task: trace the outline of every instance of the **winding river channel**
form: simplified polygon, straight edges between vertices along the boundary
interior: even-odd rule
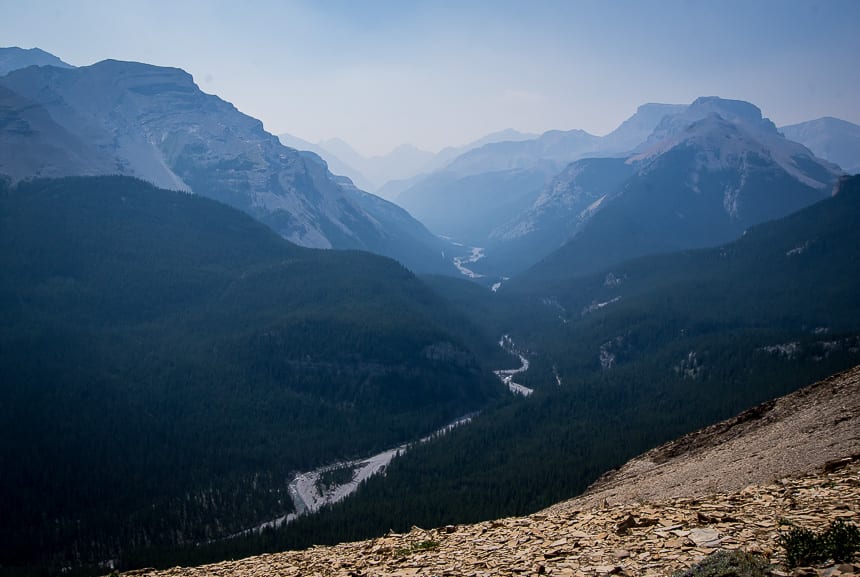
[[[294,512],[280,516],[256,526],[231,535],[228,539],[247,535],[288,524],[302,515],[313,514],[326,505],[337,503],[356,491],[360,484],[372,476],[384,471],[393,458],[405,452],[410,444],[403,444],[366,458],[348,461],[340,461],[323,466],[311,471],[298,474],[288,484],[288,492],[293,504]],[[509,335],[504,335],[498,343],[501,347],[520,359],[521,367],[514,369],[504,369],[493,371],[512,393],[528,397],[534,390],[514,382],[513,378],[529,369],[529,362],[525,355],[516,347]],[[446,433],[455,428],[470,422],[477,413],[470,413],[455,420],[420,440],[422,443]],[[340,482],[345,477],[350,480]]]

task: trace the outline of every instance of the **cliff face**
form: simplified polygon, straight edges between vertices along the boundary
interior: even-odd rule
[[[719,549],[743,549],[767,555],[777,575],[788,575],[777,568],[785,560],[776,538],[791,525],[820,530],[837,518],[860,525],[860,369],[856,368],[651,451],[597,482],[585,495],[530,516],[428,530],[415,527],[408,534],[392,534],[373,540],[263,556],[193,568],[176,568],[161,572],[146,570],[133,573],[152,577],[217,575],[354,576],[468,575],[474,577],[533,575],[581,577],[596,575],[663,576],[692,565]],[[843,565],[820,570],[794,571],[795,575],[829,575],[860,574],[859,565]]]

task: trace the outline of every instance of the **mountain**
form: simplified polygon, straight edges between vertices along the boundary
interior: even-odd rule
[[[284,146],[301,151],[310,151],[321,157],[325,161],[328,166],[330,171],[334,174],[348,177],[357,187],[363,190],[370,191],[374,190],[374,185],[362,174],[356,169],[341,160],[336,156],[318,145],[289,134],[284,133],[277,136],[279,140]]]
[[[637,147],[640,151],[645,150],[683,134],[692,123],[716,114],[734,125],[744,125],[746,129],[760,135],[775,138],[780,136],[773,122],[763,117],[760,109],[752,103],[713,96],[704,96],[698,98],[691,104],[672,114],[663,117],[653,130],[646,140]]]
[[[740,238],[724,246],[643,257],[608,266],[598,273],[578,277],[575,271],[550,279],[525,274],[517,288],[532,294],[555,295],[558,303],[576,317],[593,302],[609,302],[619,296],[612,308],[619,309],[638,305],[626,304],[641,298],[650,299],[669,293],[694,295],[667,305],[671,309],[697,317],[723,316],[727,323],[756,324],[787,323],[795,328],[830,327],[823,333],[850,330],[860,321],[860,308],[845,299],[849,287],[859,280],[853,272],[853,264],[860,256],[852,245],[855,234],[850,221],[860,210],[860,177],[842,177],[834,188],[832,196],[783,218],[750,227]],[[613,315],[588,311],[580,317]],[[820,295],[804,302],[804,295]],[[756,291],[742,296],[752,286]],[[826,278],[828,286],[817,286]],[[766,306],[758,304],[763,299],[767,301]]]
[[[397,196],[397,201],[435,232],[453,237],[462,242],[484,247],[493,247],[481,265],[496,274],[510,274],[527,266],[559,246],[568,237],[555,231],[541,245],[519,243],[501,256],[494,256],[495,245],[529,226],[526,221],[536,223],[535,215],[544,209],[548,189],[558,188],[552,181],[569,163],[585,157],[623,155],[642,143],[664,117],[683,108],[676,105],[646,104],[609,135],[598,137],[581,130],[549,131],[534,139],[490,143],[470,150],[460,155],[443,168],[412,183]]]
[[[402,144],[384,155],[378,155],[366,157],[353,149],[349,144],[340,139],[335,138],[322,141],[317,145],[326,152],[322,155],[325,159],[329,156],[337,158],[365,177],[370,184],[369,190],[377,191],[387,182],[411,177],[423,171],[425,165],[431,161],[435,155],[431,152],[422,150],[410,144]]]
[[[496,171],[477,175],[457,176],[447,172],[434,173],[421,179],[398,198],[398,203],[417,216],[431,231],[469,245],[484,246],[487,238],[498,222],[505,222],[529,207],[546,182],[546,175],[540,170],[514,170]]]
[[[220,98],[202,92],[187,73],[179,69],[110,60],[79,68],[33,67],[17,70],[0,79],[0,86],[23,99],[3,115],[27,117],[26,101],[38,103],[57,126],[99,153],[111,166],[100,173],[118,173],[142,178],[164,188],[191,191],[208,196],[249,213],[291,241],[308,247],[364,249],[391,256],[417,271],[453,271],[453,267],[439,256],[447,245],[393,204],[371,202],[346,178],[333,176],[319,156],[283,147],[274,136],[265,132],[261,122],[245,115]],[[80,163],[50,166],[51,175],[89,174],[91,170],[81,171]],[[54,135],[31,130],[27,138],[52,142]],[[22,134],[3,130],[0,140],[21,142]],[[39,167],[38,146],[30,144],[37,158],[21,161],[25,166]],[[25,175],[18,169],[11,171],[20,176],[39,176],[38,171]]]
[[[860,173],[860,126],[846,121],[831,117],[826,117],[794,125],[780,127],[780,131],[789,139],[799,142],[807,147],[820,157],[837,164],[850,174]]]
[[[4,76],[10,72],[15,70],[32,66],[50,66],[62,68],[74,68],[55,56],[38,48],[24,49],[17,47],[0,47],[0,76]]]
[[[347,164],[356,168],[363,165],[367,161],[366,157],[354,149],[352,146],[342,139],[338,138],[330,138],[319,142],[318,146],[322,149],[347,163]]]
[[[49,113],[43,106],[0,85],[0,137],[3,143],[3,153],[0,157],[0,174],[19,180],[30,177],[55,177],[70,174],[90,175],[111,173],[119,169],[113,159],[96,146],[67,130],[55,122]]]
[[[491,143],[469,151],[459,156],[444,168],[419,180],[397,197],[397,202],[429,227],[433,231],[466,243],[484,247],[489,233],[500,224],[508,221],[528,207],[549,179],[571,158],[577,157],[592,146],[597,138],[583,131],[574,130],[569,132],[551,131],[534,140]]]
[[[645,142],[664,118],[680,113],[685,109],[686,105],[652,103],[648,103],[638,106],[636,113],[626,120],[613,131],[601,138],[595,151],[596,154],[605,153],[611,155],[633,151]]]
[[[511,129],[505,129],[487,135],[477,140],[462,146],[454,147],[447,147],[438,152],[431,160],[422,167],[420,173],[403,179],[389,181],[377,190],[378,194],[388,199],[396,200],[402,192],[415,186],[419,186],[425,178],[432,179],[440,171],[444,172],[444,168],[459,156],[469,151],[483,146],[487,144],[502,142],[516,142],[538,138],[536,134],[526,133]]]
[[[546,170],[551,172],[557,167],[563,166],[593,149],[600,138],[581,130],[573,130],[567,131],[551,130],[534,139],[515,142],[504,142],[490,143],[462,154],[446,166],[445,170],[459,175],[471,175],[503,170],[530,168],[537,166],[544,166]]]
[[[554,174],[571,162],[586,156],[616,156],[632,151],[649,137],[662,120],[685,109],[683,105],[649,103],[640,106],[635,113],[610,133],[602,137],[592,135],[582,130],[550,130],[533,139],[490,143],[470,150],[459,156],[444,168],[448,171],[463,175],[477,174],[501,170],[518,169],[544,166],[548,173]]]
[[[857,440],[851,432],[860,422],[860,365],[786,395],[758,405],[731,418],[673,440],[632,459],[620,468],[604,475],[582,495],[568,502],[554,506],[552,510],[580,507],[599,507],[602,503],[631,504],[641,499],[653,501],[675,498],[702,498],[713,494],[715,488],[721,492],[741,491],[751,485],[763,485],[816,472],[830,473],[858,468]]]
[[[429,172],[442,169],[455,159],[463,154],[486,145],[491,144],[505,142],[519,142],[531,140],[538,138],[539,134],[527,133],[509,128],[486,135],[465,145],[457,147],[447,147],[438,152],[432,161],[424,168]]]
[[[245,214],[198,194],[161,190],[134,178],[112,176],[0,183],[0,375],[0,502],[0,565],[4,570],[14,566],[73,567],[221,538],[293,511],[286,485],[294,473],[345,458],[368,455],[416,439],[502,395],[503,388],[480,360],[499,347],[395,261],[364,252],[311,250],[291,244]]]
[[[524,208],[511,220],[491,230],[488,235],[490,247],[490,267],[494,262],[499,269],[509,274],[523,270],[559,248],[572,238],[582,227],[635,171],[634,167],[622,158],[590,158],[572,162],[546,185],[530,206]]]
[[[393,200],[412,183],[420,181],[425,175],[443,167],[464,152],[491,142],[526,140],[535,136],[510,129],[488,134],[475,141],[460,147],[448,147],[435,154],[417,148],[410,144],[400,145],[384,155],[366,157],[359,153],[343,140],[337,138],[325,140],[315,145],[287,136],[281,141],[288,145],[292,142],[297,144],[296,148],[316,152],[329,163],[334,173],[349,176],[360,187],[375,193],[384,198]]]
[[[736,238],[754,224],[781,217],[826,197],[841,171],[836,166],[817,158],[805,147],[784,138],[758,108],[748,103],[708,97],[698,99],[682,113],[665,117],[643,147],[643,151],[626,158],[634,173],[619,186],[616,174],[609,174],[604,184],[590,182],[590,194],[583,197],[575,179],[558,183],[553,205],[547,212],[552,215],[566,202],[579,209],[587,199],[603,199],[580,220],[570,241],[536,265],[529,274],[537,277],[566,276],[595,272],[626,259],[647,254],[714,245]]]

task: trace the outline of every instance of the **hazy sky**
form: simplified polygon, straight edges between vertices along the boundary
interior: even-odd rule
[[[180,67],[190,72],[203,90],[221,96],[246,113],[261,119],[271,133],[287,132],[312,141],[339,136],[365,154],[380,154],[405,141],[430,150],[466,142],[507,127],[528,131],[580,128],[599,135],[610,131],[645,102],[686,103],[703,94],[751,100],[779,125],[832,115],[860,124],[860,0],[633,0],[483,1],[457,0],[233,0],[0,0],[0,46],[40,47],[77,66],[111,58]]]

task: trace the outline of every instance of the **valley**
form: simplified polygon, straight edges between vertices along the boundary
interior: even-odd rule
[[[300,516],[316,513],[323,507],[339,502],[355,492],[361,483],[373,476],[382,474],[393,458],[405,454],[411,445],[407,443],[371,456],[367,458],[348,461],[340,461],[322,466],[312,471],[297,474],[288,484],[288,493],[291,500],[294,512],[260,524],[253,528],[241,531],[227,537],[231,539],[260,533],[268,529],[276,529],[295,520]],[[468,424],[476,414],[473,413],[460,417],[417,442],[421,443],[445,434],[455,428]]]
[[[773,545],[786,524],[765,518],[763,500],[812,527],[837,517],[856,521],[856,494],[839,509],[834,486],[848,487],[856,470],[860,295],[860,126],[830,116],[786,125],[785,111],[768,99],[755,103],[693,91],[664,92],[676,105],[625,98],[602,131],[574,125],[587,84],[549,98],[505,86],[475,91],[468,109],[481,133],[443,132],[445,98],[418,112],[414,107],[428,87],[415,75],[389,94],[364,95],[373,67],[350,69],[314,98],[340,98],[323,116],[295,105],[310,91],[284,82],[307,67],[321,77],[337,67],[325,50],[303,51],[283,58],[266,95],[280,112],[267,118],[252,116],[245,91],[221,91],[230,76],[124,59],[77,65],[78,56],[0,47],[0,515],[0,577],[93,576],[111,571],[185,575],[209,569],[168,569],[215,563],[218,573],[436,574],[664,575],[755,539],[775,566]],[[371,145],[428,116],[440,125],[424,132],[445,146]],[[527,130],[486,128],[520,120],[531,106],[555,112]],[[389,101],[386,120],[339,110]],[[434,86],[448,77],[410,65],[389,70],[427,74]],[[314,132],[330,114],[347,133]],[[566,83],[567,75],[548,69],[532,77]],[[374,26],[351,48],[360,54]],[[521,76],[524,63],[513,59],[509,71]],[[475,30],[508,30],[483,21]],[[271,121],[290,114],[296,127]],[[811,492],[825,497],[817,510]]]
[[[288,484],[288,493],[292,502],[293,512],[231,535],[228,539],[258,534],[267,529],[277,529],[284,525],[296,520],[299,516],[316,514],[321,508],[337,503],[353,494],[361,484],[373,476],[382,474],[394,458],[404,455],[412,445],[429,442],[446,434],[458,427],[468,425],[479,413],[469,413],[453,421],[415,442],[402,444],[369,457],[346,461],[339,461],[321,466],[311,471],[297,474]],[[508,389],[511,393],[527,397],[534,391],[513,381],[514,376],[527,372],[530,362],[515,346],[509,336],[504,335],[498,345],[508,353],[519,358],[521,365],[515,369],[500,369],[492,371]]]
[[[449,525],[436,528],[414,526],[400,533],[391,532],[368,540],[229,561],[198,567],[179,567],[142,573],[148,577],[188,577],[222,572],[242,576],[268,572],[289,575],[318,574],[334,576],[368,572],[394,576],[448,573],[514,575],[529,573],[570,576],[623,574],[661,577],[692,566],[718,551],[748,551],[761,555],[769,570],[785,572],[785,555],[779,537],[792,525],[816,530],[837,518],[852,524],[860,520],[860,502],[856,434],[851,431],[860,410],[857,368],[648,452],[601,479],[583,495],[523,517],[508,517],[471,525]],[[805,574],[817,576],[856,573],[850,564],[828,564],[823,567],[802,569]]]

